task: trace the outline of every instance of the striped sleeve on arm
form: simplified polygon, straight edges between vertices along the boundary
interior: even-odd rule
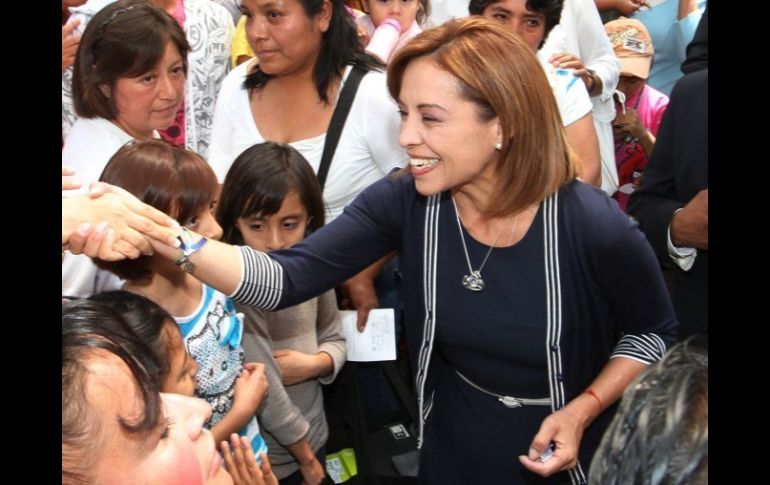
[[[611,358],[620,357],[625,357],[647,364],[651,364],[661,359],[666,350],[666,345],[661,337],[654,333],[648,333],[636,335],[626,335],[621,338],[616,346]]]
[[[239,247],[242,260],[243,273],[241,283],[231,296],[237,302],[270,311],[277,307],[283,292],[283,267],[263,252],[256,251],[248,247]]]

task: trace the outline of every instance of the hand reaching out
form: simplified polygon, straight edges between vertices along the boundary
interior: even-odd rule
[[[152,254],[153,250],[148,239],[157,239],[167,244],[179,246],[176,237],[176,222],[163,213],[150,206],[143,203],[125,190],[102,183],[101,192],[98,196],[80,195],[62,198],[62,246],[69,244],[69,250],[74,254],[84,253],[89,256],[111,261],[127,258],[136,258],[143,254]]]

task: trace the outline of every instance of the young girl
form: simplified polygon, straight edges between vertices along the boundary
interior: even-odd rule
[[[156,303],[142,296],[121,290],[97,294],[89,297],[90,301],[97,303],[114,311],[122,317],[136,337],[152,352],[153,359],[146,358],[140,363],[146,367],[150,376],[160,383],[160,392],[188,396],[195,396],[195,376],[199,367],[186,351],[180,330],[173,317]],[[229,441],[221,441],[220,448],[229,471],[237,483],[251,483],[256,479],[256,483],[277,484],[277,480],[272,473],[266,453],[262,451],[260,458],[262,464],[260,468],[248,466],[244,469],[252,473],[245,476],[234,468],[242,466],[239,460],[252,463],[257,462],[247,437],[232,434]],[[252,371],[263,372],[263,364],[246,364]],[[239,381],[246,382],[242,376]]]
[[[389,52],[374,52],[386,63],[404,45],[413,37],[422,32],[420,25],[425,21],[429,12],[429,5],[428,0],[362,0],[363,11],[368,15],[363,15],[356,18],[356,23],[360,30],[365,34],[366,44],[368,44],[376,29],[387,19],[395,19],[400,25],[400,35],[396,44]]]
[[[258,360],[266,363],[266,371],[271,391],[260,417],[269,449],[268,453],[274,472],[282,484],[299,483],[317,484],[324,478],[325,446],[328,435],[320,383],[331,383],[346,359],[346,348],[333,290],[299,305],[274,312],[267,312],[249,307],[238,307],[245,315],[244,351],[248,360]],[[288,145],[267,142],[253,146],[238,156],[226,176],[216,217],[224,229],[223,240],[233,244],[244,244],[263,252],[288,248],[302,240],[306,234],[322,226],[325,218],[321,190],[311,166],[300,153]]]
[[[232,301],[223,294],[199,282],[185,271],[192,270],[181,258],[176,265],[159,256],[145,256],[137,259],[112,262],[96,261],[99,267],[110,270],[125,281],[124,289],[144,296],[160,304],[176,320],[188,352],[196,362],[195,393],[211,405],[213,412],[208,424],[217,443],[224,441],[235,431],[248,437],[257,456],[266,449],[254,415],[266,391],[265,373],[251,364],[244,365],[244,356],[241,344],[242,315],[236,313]],[[125,145],[112,157],[99,180],[124,188],[142,201],[175,218],[184,226],[212,239],[219,239],[222,233],[212,214],[217,186],[215,175],[207,163],[195,153],[175,147],[159,139]]]

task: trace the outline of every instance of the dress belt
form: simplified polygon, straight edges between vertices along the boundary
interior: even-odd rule
[[[509,408],[516,408],[527,405],[551,406],[551,397],[545,398],[531,399],[500,395],[487,390],[474,383],[456,369],[455,370],[458,376],[471,386],[484,393],[497,398],[504,405]]]

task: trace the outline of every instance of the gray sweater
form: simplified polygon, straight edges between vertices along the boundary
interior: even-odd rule
[[[269,459],[276,477],[282,479],[295,472],[299,467],[293,456],[285,447],[305,437],[315,453],[325,444],[328,437],[328,428],[324,411],[321,384],[331,383],[346,360],[346,346],[336,302],[334,291],[330,290],[316,298],[279,311],[269,312],[243,305],[236,306],[245,316],[242,345],[244,349],[246,362],[260,362],[265,364],[269,392],[259,411],[258,418],[269,449]],[[317,380],[311,380],[289,386],[283,386],[281,373],[272,355],[272,350],[289,349],[311,354],[321,351],[328,353],[334,362],[332,374]]]

